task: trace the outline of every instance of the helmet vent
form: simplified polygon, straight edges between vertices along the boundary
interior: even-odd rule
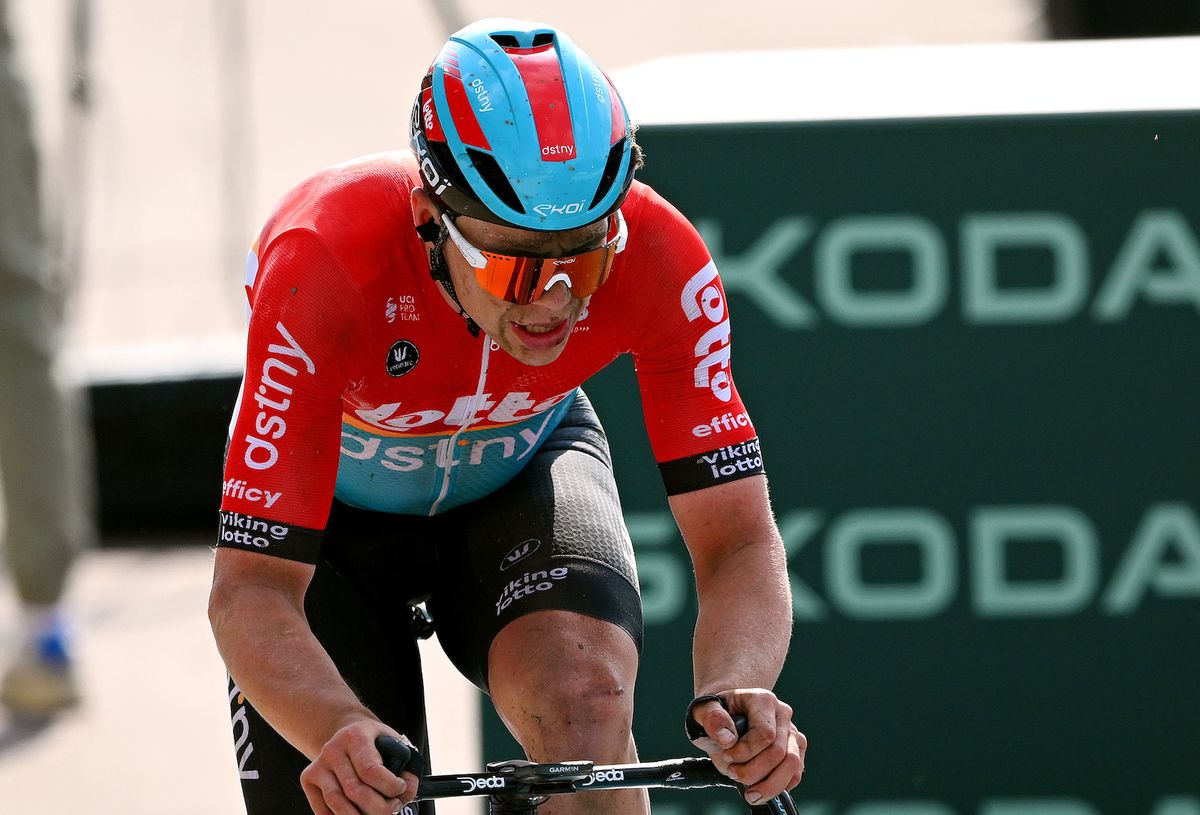
[[[597,191],[588,209],[594,209],[610,190],[615,182],[625,150],[627,139],[622,138],[610,149]]]
[[[509,208],[524,214],[526,211],[511,184],[493,155],[467,147],[467,153],[474,167],[489,187],[501,200]]]
[[[462,175],[455,162],[452,154],[446,143],[433,140],[426,140],[426,146],[438,171],[449,179],[452,185],[457,187],[470,198],[475,197],[470,185]]]
[[[490,35],[494,42],[504,48],[515,48],[519,47],[519,43],[517,39],[514,35],[506,34],[495,34],[496,33]]]
[[[545,45],[552,44],[554,40],[554,34],[549,32],[543,32],[535,35],[532,41],[532,47],[536,48]]]

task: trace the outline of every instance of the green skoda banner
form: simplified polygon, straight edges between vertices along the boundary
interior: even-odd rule
[[[809,769],[796,797],[806,815],[1200,815],[1200,112],[1143,113],[642,128],[647,180],[691,218],[705,235],[727,288],[733,323],[733,373],[760,434],[794,591],[795,635],[779,689],[810,741]],[[638,550],[647,625],[636,729],[643,760],[691,753],[680,720],[691,690],[690,641],[695,606],[690,567],[649,452],[631,365],[622,360],[587,386],[610,435],[627,518]],[[741,812],[734,793],[654,794],[658,814]],[[484,741],[490,760],[520,754],[494,719]]]

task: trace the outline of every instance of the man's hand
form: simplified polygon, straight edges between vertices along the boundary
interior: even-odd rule
[[[752,805],[773,797],[796,786],[802,778],[807,740],[792,722],[792,708],[768,690],[755,688],[722,691],[717,694],[729,705],[729,713],[716,701],[703,702],[692,709],[692,718],[704,728],[708,736],[692,742],[706,752],[721,772],[746,786],[745,799]],[[747,732],[738,740],[730,713],[746,715],[748,722]]]
[[[378,735],[389,735],[403,739],[401,735],[378,721],[362,720],[341,728],[322,748],[319,754],[300,776],[302,788],[315,815],[395,815],[417,795],[418,777],[407,770],[397,777],[385,767],[373,741]]]

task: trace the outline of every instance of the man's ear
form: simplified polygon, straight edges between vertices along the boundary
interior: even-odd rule
[[[414,223],[414,227],[424,243],[433,243],[437,241],[440,229],[434,216],[437,212],[436,206],[424,189],[417,187],[411,191],[410,200]]]

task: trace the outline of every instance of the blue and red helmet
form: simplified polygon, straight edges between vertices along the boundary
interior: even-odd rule
[[[444,209],[472,218],[533,230],[571,230],[606,217],[619,207],[631,186],[635,167],[631,125],[623,101],[603,71],[561,31],[548,25],[507,19],[477,21],[452,35],[426,74],[412,112],[411,141],[421,167],[424,187]]]

